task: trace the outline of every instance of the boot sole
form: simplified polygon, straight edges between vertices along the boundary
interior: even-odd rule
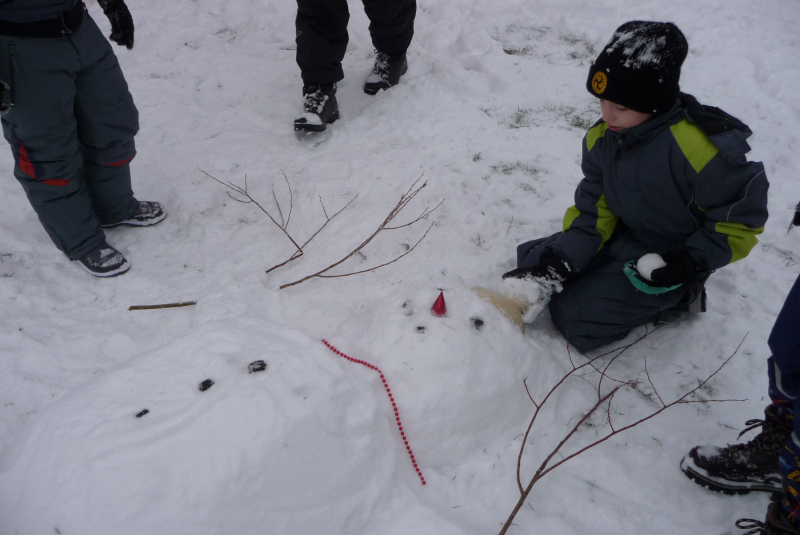
[[[122,226],[143,227],[156,225],[165,219],[167,215],[166,212],[162,212],[160,215],[150,219],[142,221],[132,220],[128,220],[116,223],[111,224],[101,225],[103,229],[108,229],[117,227]]]
[[[320,132],[325,131],[327,125],[332,123],[339,119],[339,111],[338,109],[331,114],[324,123],[320,124],[299,123],[297,122],[294,123],[294,132]]]
[[[743,495],[752,492],[762,492],[770,494],[772,500],[779,500],[782,496],[782,491],[779,474],[775,473],[776,486],[771,486],[768,484],[760,484],[753,482],[747,483],[747,482],[728,484],[710,478],[694,470],[685,457],[680,464],[680,468],[687,477],[699,485],[713,491],[723,493],[729,495]]]
[[[93,271],[87,267],[80,261],[75,261],[82,268],[87,272],[96,277],[101,278],[109,278],[118,276],[128,272],[130,268],[130,263],[127,261],[121,266],[114,270],[106,272],[99,272]]]

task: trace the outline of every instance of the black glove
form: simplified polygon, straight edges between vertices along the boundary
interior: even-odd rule
[[[132,49],[134,45],[134,26],[131,14],[123,0],[98,0],[98,3],[109,20],[112,28],[112,32],[109,38],[119,45],[125,46],[129,49]]]
[[[548,279],[555,282],[561,283],[568,279],[573,273],[569,263],[553,251],[552,247],[547,247],[542,253],[539,258],[539,265],[532,267],[515,269],[504,274],[501,278],[517,278],[521,279],[529,277]]]
[[[701,270],[697,263],[685,249],[677,252],[663,255],[663,258],[667,265],[663,267],[653,270],[651,274],[652,283],[665,287],[674,286],[679,284],[693,282],[705,277],[709,272]]]

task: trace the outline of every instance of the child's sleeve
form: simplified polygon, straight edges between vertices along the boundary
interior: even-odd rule
[[[763,232],[768,215],[767,206],[767,193],[769,185],[762,162],[747,162],[744,156],[730,162],[725,162],[720,154],[716,154],[697,174],[694,184],[695,203],[705,216],[702,226],[686,242],[686,248],[695,260],[709,269],[716,269],[746,257],[758,241],[756,236]]]
[[[602,121],[588,131],[583,142],[581,165],[584,177],[577,187],[574,198],[575,204],[566,211],[563,222],[563,232],[554,243],[553,248],[557,254],[568,261],[573,269],[580,272],[603,246],[613,233],[617,225],[618,219],[609,209],[604,195],[601,157],[606,141],[604,135],[608,125]]]

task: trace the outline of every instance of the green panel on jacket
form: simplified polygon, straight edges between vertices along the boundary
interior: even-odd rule
[[[701,129],[686,119],[684,119],[679,122],[671,126],[670,129],[676,141],[689,162],[697,173],[700,173],[704,167],[708,164],[719,151],[717,147],[712,143]]]
[[[753,229],[742,224],[730,222],[718,222],[715,226],[715,231],[722,234],[728,235],[728,244],[732,253],[731,263],[746,257],[759,240],[755,237],[764,231],[764,227]]]
[[[608,207],[604,193],[595,205],[597,210],[597,222],[595,228],[601,236],[601,244],[598,250],[608,241],[616,228],[619,219],[612,213]],[[565,232],[570,228],[572,224],[581,214],[575,205],[567,209],[564,217],[562,231]]]
[[[602,138],[608,129],[608,123],[603,122],[588,130],[586,137],[587,150],[591,151],[598,139]]]

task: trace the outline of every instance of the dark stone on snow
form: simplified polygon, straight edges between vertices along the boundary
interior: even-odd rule
[[[418,332],[423,333],[425,332],[426,328],[423,326],[419,326],[416,328]]]
[[[200,392],[208,390],[208,389],[215,384],[213,380],[209,379],[205,379],[199,386],[199,390],[202,391]]]
[[[149,409],[145,409],[143,410],[137,414],[136,415],[137,418],[140,418],[145,415],[149,413]]]
[[[476,330],[480,330],[480,328],[484,325],[484,321],[478,317],[474,317],[470,319],[472,325]]]
[[[248,366],[248,372],[251,373],[260,372],[266,370],[267,364],[262,360],[256,360],[258,361],[251,362]]]

